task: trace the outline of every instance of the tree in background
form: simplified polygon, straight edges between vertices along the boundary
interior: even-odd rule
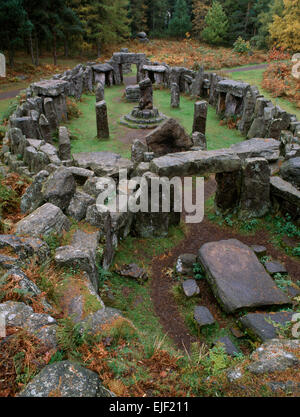
[[[168,31],[171,36],[183,38],[188,31],[189,33],[192,29],[192,25],[190,17],[188,10],[187,4],[185,0],[177,0],[175,6],[175,10],[173,15],[169,23],[168,30]]]
[[[276,46],[293,51],[300,51],[300,0],[283,0],[284,4],[284,10],[283,8],[282,16],[274,15],[273,19],[273,23],[269,27],[270,35]]]
[[[223,9],[222,5],[217,1],[213,1],[212,7],[209,10],[205,18],[205,27],[202,33],[202,38],[209,43],[217,45],[218,44],[224,43],[224,40],[226,37],[228,29],[228,20],[226,14]]]
[[[258,14],[258,21],[257,25],[258,27],[257,33],[253,36],[251,40],[255,45],[257,47],[261,49],[265,49],[269,48],[271,44],[271,40],[269,31],[269,27],[273,21],[274,15],[282,16],[283,11],[284,7],[283,0],[274,0],[268,5],[267,9]]]
[[[148,30],[147,21],[147,14],[148,6],[145,0],[132,0],[130,1],[129,10],[129,17],[131,21],[131,30],[132,34],[135,34],[141,31],[146,31]]]
[[[32,25],[24,8],[23,7],[23,0],[7,0],[4,2],[0,2],[0,43],[2,48],[8,50],[9,60],[9,64],[12,68],[14,65],[14,59],[15,49],[23,45],[24,38],[28,38],[32,30]]]
[[[147,0],[147,25],[152,36],[160,37],[165,35],[168,25],[168,20],[170,16],[170,10],[168,0]]]
[[[194,0],[193,3],[193,32],[195,36],[199,37],[205,25],[205,18],[209,10],[212,5],[212,1],[210,0]]]

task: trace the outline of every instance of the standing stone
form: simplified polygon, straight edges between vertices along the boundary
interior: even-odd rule
[[[241,171],[234,171],[230,172],[217,173],[215,177],[217,184],[217,189],[215,197],[215,209],[217,213],[227,214],[234,211],[234,210],[238,205],[240,196],[241,176]]]
[[[1,77],[5,78],[6,76],[6,62],[5,57],[4,55],[0,53],[0,77]]]
[[[70,160],[71,158],[71,146],[69,134],[67,128],[63,126],[59,128],[59,158],[64,161]]]
[[[193,132],[199,132],[204,134],[205,136],[206,130],[206,123],[208,107],[208,103],[205,101],[199,101],[195,103],[194,110],[194,115]]]
[[[202,150],[207,150],[207,142],[206,137],[203,133],[199,132],[194,132],[192,135],[192,139],[194,147],[197,147],[201,149]]]
[[[44,109],[45,115],[50,125],[51,132],[55,132],[58,126],[58,121],[57,116],[54,105],[53,99],[49,97],[46,97],[44,100]]]
[[[192,96],[195,97],[201,96],[202,87],[204,78],[204,67],[200,67],[199,71],[197,73],[193,82],[192,83]]]
[[[263,158],[250,158],[245,160],[242,169],[242,181],[240,207],[241,209],[240,216],[249,218],[254,217],[262,217],[267,213],[270,207],[270,168],[267,160]]]
[[[99,82],[96,87],[95,93],[96,97],[96,101],[97,103],[103,101],[104,99],[104,84],[100,82]]]
[[[41,114],[39,120],[39,126],[43,140],[46,140],[44,141],[51,144],[53,143],[52,136],[51,128],[49,123],[45,115],[43,114]]]
[[[97,136],[99,139],[104,138],[109,138],[109,130],[107,112],[107,107],[106,103],[103,99],[102,101],[96,103],[96,110],[97,130]]]
[[[141,92],[141,98],[139,102],[139,109],[142,110],[146,109],[150,110],[153,109],[153,91],[151,79],[147,78],[143,80],[139,83],[139,84]]]
[[[172,83],[171,88],[171,107],[174,108],[179,108],[180,104],[180,92],[179,85],[175,83]]]

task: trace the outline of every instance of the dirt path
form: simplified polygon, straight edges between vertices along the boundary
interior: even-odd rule
[[[14,98],[18,95],[21,90],[11,90],[4,92],[0,93],[0,100],[6,100],[4,99]]]
[[[255,65],[247,67],[231,69],[225,69],[224,72],[241,72],[253,70],[262,69],[266,69],[268,66],[268,64],[258,64],[260,65]]]
[[[164,330],[179,349],[183,349],[183,345],[189,350],[191,343],[196,340],[194,336],[190,334],[179,311],[178,307],[171,291],[175,281],[166,276],[163,271],[167,268],[173,268],[179,255],[185,253],[190,253],[197,254],[199,248],[206,242],[235,238],[248,245],[252,245],[256,244],[265,246],[267,249],[267,254],[280,262],[284,263],[290,275],[294,282],[300,279],[300,267],[299,263],[291,259],[276,248],[270,242],[269,235],[263,230],[258,232],[253,236],[245,236],[222,228],[205,218],[202,223],[195,225],[189,226],[186,236],[183,241],[169,252],[166,257],[157,257],[152,260],[152,268],[151,296],[155,311],[160,320]],[[221,328],[227,327],[228,321],[234,319],[233,315],[225,318],[222,311],[214,297],[209,285],[206,281],[200,281],[199,283],[201,298],[201,305],[206,306],[211,312],[219,324]],[[205,199],[209,198],[216,191],[216,183],[212,177],[205,185]]]

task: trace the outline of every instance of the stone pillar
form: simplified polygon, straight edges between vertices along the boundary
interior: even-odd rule
[[[103,99],[102,101],[96,103],[96,111],[97,131],[97,136],[99,139],[104,138],[109,138],[109,128],[108,124],[107,107],[106,103]]]
[[[58,153],[59,157],[62,161],[66,161],[71,160],[71,146],[69,134],[67,128],[62,126],[63,127],[59,127],[59,148]]]
[[[225,214],[233,212],[236,207],[238,207],[240,197],[241,179],[241,171],[236,171],[230,172],[217,173],[215,177],[217,184],[217,188],[215,198],[215,209],[218,214]]]
[[[207,150],[207,142],[206,137],[203,133],[199,132],[194,132],[192,135],[193,146],[201,148],[201,150]]]
[[[44,141],[51,144],[53,143],[52,136],[51,128],[49,123],[47,119],[44,114],[41,114],[39,120],[39,126],[43,140],[46,140]]]
[[[191,93],[193,97],[201,97],[202,93],[202,88],[204,76],[204,67],[200,67],[200,68],[196,75],[194,80],[193,80],[191,89]]]
[[[96,87],[95,93],[96,99],[96,103],[100,102],[104,100],[104,87],[103,83],[99,82]]]
[[[142,81],[139,84],[140,89],[141,93],[141,98],[139,102],[139,109],[142,110],[146,109],[149,110],[153,109],[153,91],[151,79],[147,78]]]
[[[4,77],[6,77],[6,60],[4,55],[0,53],[0,77],[6,78]]]
[[[249,218],[262,217],[269,211],[270,205],[270,168],[267,160],[263,158],[249,158],[244,161],[242,169],[242,180],[240,204],[240,218]]]
[[[194,115],[193,132],[199,132],[204,134],[205,136],[206,130],[206,124],[208,107],[208,103],[205,101],[199,101],[195,103],[194,110]]]
[[[171,86],[171,107],[174,108],[179,108],[180,104],[180,92],[179,85],[175,83],[172,83]]]
[[[53,99],[49,97],[45,97],[43,105],[44,107],[44,112],[47,119],[50,125],[50,128],[52,132],[55,132],[58,127],[58,120],[54,105]]]

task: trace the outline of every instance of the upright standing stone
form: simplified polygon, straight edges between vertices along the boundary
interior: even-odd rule
[[[71,145],[69,136],[67,128],[63,126],[59,128],[59,158],[64,161],[72,159],[71,158]]]
[[[53,143],[52,136],[51,128],[49,123],[45,115],[43,114],[41,114],[39,120],[39,126],[43,140],[46,140],[44,141],[51,144]]]
[[[45,115],[49,123],[51,131],[54,132],[55,132],[58,126],[58,120],[54,105],[54,103],[53,99],[49,97],[45,97],[44,102],[43,104],[44,108]]]
[[[194,132],[192,135],[192,139],[194,147],[198,147],[202,150],[207,150],[207,143],[206,136],[202,133],[198,132]]]
[[[97,130],[97,137],[100,138],[109,138],[109,130],[107,112],[107,107],[106,103],[103,99],[102,101],[96,103],[96,110]]]
[[[174,108],[179,108],[180,102],[180,92],[179,85],[176,83],[172,83],[171,86],[171,107]]]
[[[5,57],[4,55],[0,53],[0,77],[1,77],[5,78],[6,76],[6,62]]]
[[[193,132],[199,132],[204,134],[205,136],[206,130],[206,123],[208,107],[208,103],[205,101],[199,101],[195,103],[194,110],[194,115]]]
[[[265,215],[269,211],[270,205],[270,168],[267,160],[263,158],[249,158],[244,161],[242,169],[242,181],[240,206],[241,210],[240,215],[242,218],[261,217]]]
[[[97,103],[104,100],[104,84],[100,82],[99,82],[96,87],[95,93],[96,97],[96,101]]]
[[[139,109],[141,110],[145,110],[145,109],[149,110],[153,109],[153,91],[151,79],[147,78],[142,81],[139,84],[141,92],[141,98],[139,104]]]

